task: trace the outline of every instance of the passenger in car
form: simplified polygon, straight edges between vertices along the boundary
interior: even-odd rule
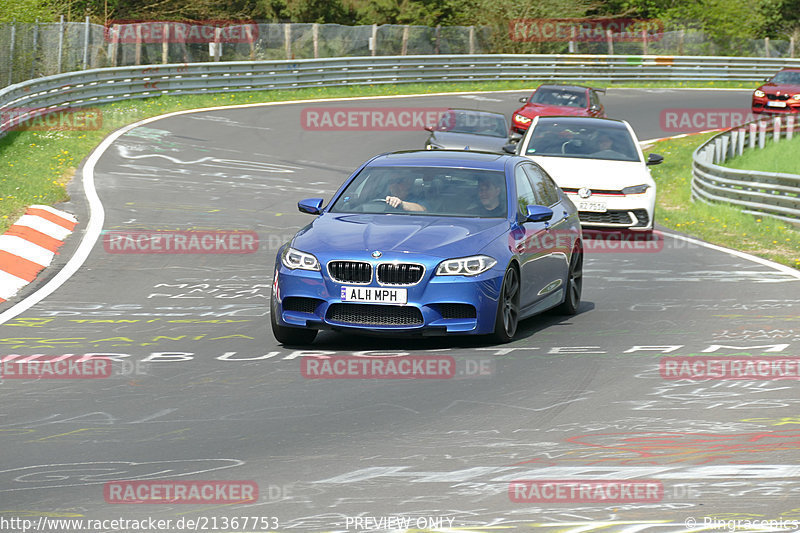
[[[500,217],[505,216],[506,210],[506,206],[503,201],[505,198],[501,196],[502,189],[492,176],[480,175],[477,181],[478,188],[477,195],[479,201],[469,208],[470,212],[482,217]]]

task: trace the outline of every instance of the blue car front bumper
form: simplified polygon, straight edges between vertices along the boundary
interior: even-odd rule
[[[345,283],[334,280],[326,268],[328,259],[319,258],[322,265],[322,271],[290,269],[280,263],[280,253],[276,263],[276,281],[273,285],[273,310],[277,323],[282,326],[318,329],[344,329],[369,333],[433,335],[456,334],[488,334],[494,331],[498,299],[505,270],[498,265],[477,276],[435,276],[435,271],[441,259],[415,257],[413,262],[425,265],[425,272],[420,281],[412,285],[379,284],[375,277],[368,283],[361,284]],[[342,301],[342,287],[358,287],[364,289],[406,289],[406,304],[361,303]],[[375,270],[379,263],[408,260],[408,257],[384,257],[378,260],[367,257],[347,257],[346,259],[369,262]]]

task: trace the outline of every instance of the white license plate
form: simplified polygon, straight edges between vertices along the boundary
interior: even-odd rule
[[[785,108],[787,105],[787,103],[782,101],[768,101],[767,104],[768,107],[774,107]]]
[[[377,287],[361,287],[343,286],[341,289],[341,301],[346,302],[381,303],[388,304],[407,304],[407,289],[396,289]]]
[[[597,212],[607,212],[607,207],[605,202],[597,202],[581,201],[578,205],[578,211]]]

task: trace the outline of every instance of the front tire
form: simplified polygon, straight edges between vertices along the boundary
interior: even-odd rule
[[[578,245],[573,251],[570,261],[567,282],[565,289],[565,301],[554,309],[556,313],[564,315],[576,315],[581,301],[582,285],[583,249]]]
[[[493,337],[497,341],[501,343],[506,343],[511,341],[516,333],[518,324],[519,314],[520,284],[519,274],[513,266],[509,266],[504,276],[498,301],[498,306]]]
[[[311,345],[319,332],[315,329],[310,329],[290,327],[279,325],[276,318],[277,312],[277,307],[274,292],[271,296],[271,313],[270,311],[272,333],[279,343],[287,345]]]

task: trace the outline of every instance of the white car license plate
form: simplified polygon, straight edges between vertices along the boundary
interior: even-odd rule
[[[341,301],[346,302],[379,303],[392,304],[407,304],[407,289],[394,289],[378,287],[361,287],[343,286],[341,289]]]
[[[581,201],[578,205],[578,211],[599,212],[607,212],[606,202],[597,202]]]
[[[787,105],[787,103],[782,101],[768,101],[767,104],[768,107],[776,107],[785,108]]]

